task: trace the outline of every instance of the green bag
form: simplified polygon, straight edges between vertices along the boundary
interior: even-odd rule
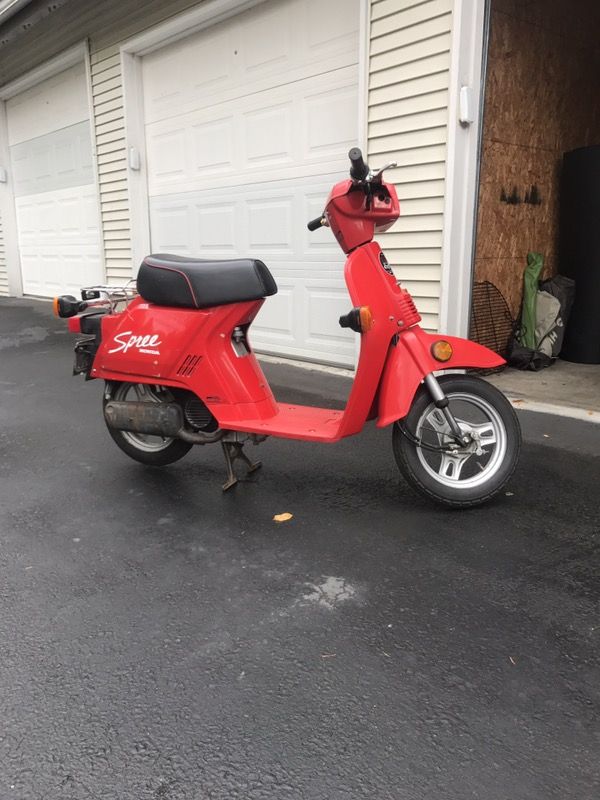
[[[536,303],[539,278],[543,268],[544,259],[542,254],[530,252],[527,257],[528,265],[524,272],[524,286],[520,326],[520,330],[517,337],[520,344],[532,350],[536,350]]]

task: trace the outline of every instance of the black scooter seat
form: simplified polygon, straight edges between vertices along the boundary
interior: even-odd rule
[[[205,260],[166,254],[156,254],[145,257],[137,275],[137,289],[142,298],[157,305],[191,308],[206,308],[220,305],[260,299],[277,293],[277,284],[263,261],[253,259]]]

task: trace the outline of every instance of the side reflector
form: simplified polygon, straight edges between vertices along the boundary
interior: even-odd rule
[[[438,340],[431,345],[431,355],[439,362],[447,362],[453,356],[453,350],[451,345],[448,341],[442,340]]]
[[[60,316],[59,309],[59,299],[58,297],[54,297],[52,303],[53,311],[54,315],[58,317]]]

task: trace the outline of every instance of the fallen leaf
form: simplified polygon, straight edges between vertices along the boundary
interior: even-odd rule
[[[292,514],[288,512],[283,513],[275,515],[273,518],[274,522],[280,523],[288,521],[293,518]]]
[[[516,661],[514,660],[512,656],[509,656],[509,659],[513,665],[516,665]]]
[[[550,435],[546,434],[543,434],[543,437],[546,438],[551,438]]]

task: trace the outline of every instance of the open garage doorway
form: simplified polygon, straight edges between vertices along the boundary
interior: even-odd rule
[[[542,253],[544,260],[543,279],[565,271],[564,257],[561,265],[561,176],[564,154],[579,148],[600,145],[600,4],[595,0],[491,0],[481,156],[474,280],[476,285],[488,281],[502,292],[513,319],[519,315],[523,289],[523,275],[529,252]],[[582,364],[577,376],[591,375],[600,391],[600,370]],[[546,379],[560,363],[560,359],[555,366],[531,378]],[[573,366],[568,368],[570,383],[573,378]]]

